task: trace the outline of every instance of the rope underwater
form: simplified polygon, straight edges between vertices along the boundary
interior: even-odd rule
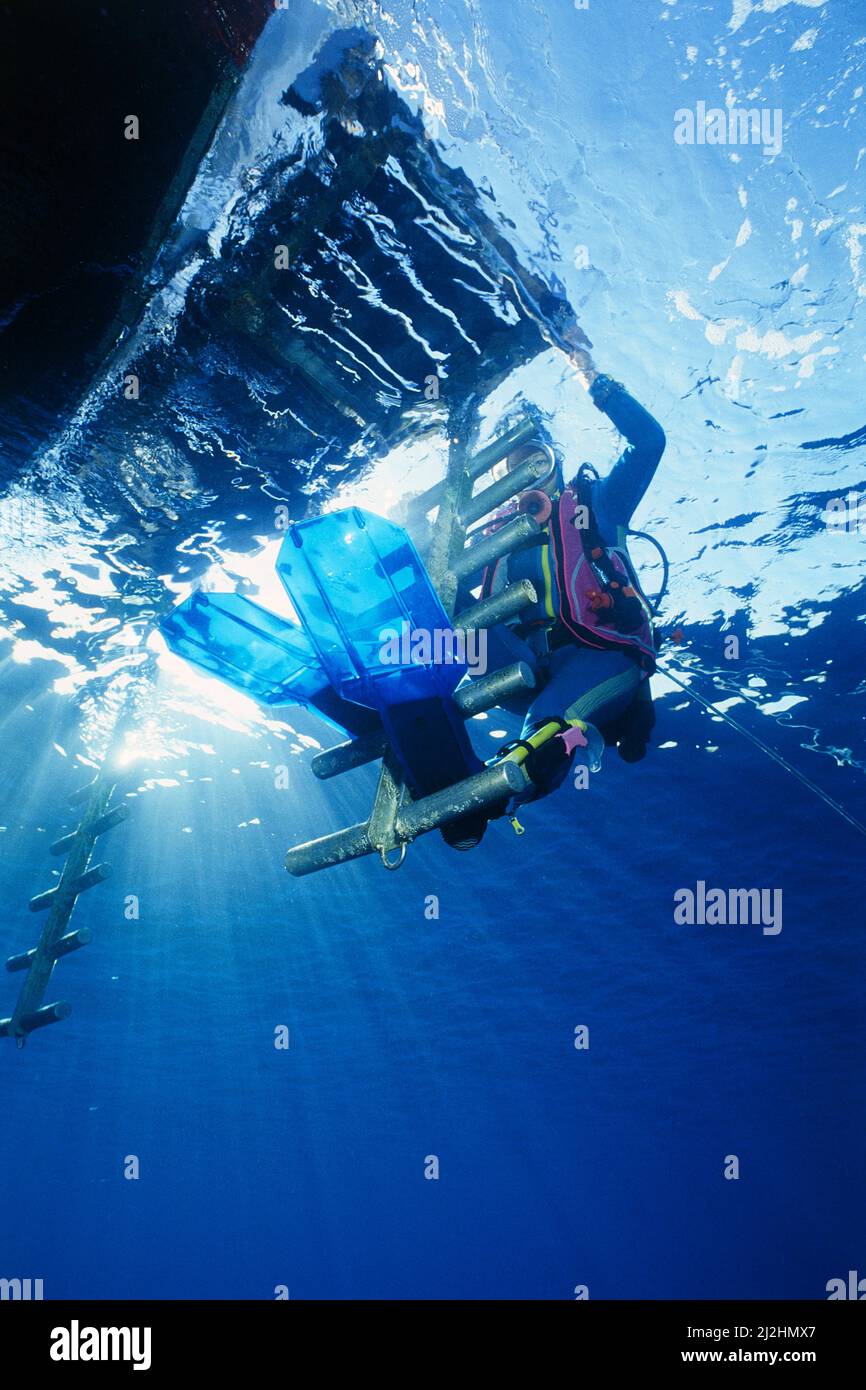
[[[710,713],[720,718],[817,796],[853,828],[866,838],[866,826],[820,787],[775,750],[685,683],[682,679],[675,675],[667,663],[658,662],[658,670],[666,676],[688,696]],[[653,600],[648,600],[655,618],[667,589],[670,569],[668,558],[661,544],[650,533],[628,529],[629,533],[651,543],[659,554],[663,570],[661,588]]]
[[[866,826],[849,812],[839,803],[780,754],[689,686],[672,672],[669,664],[658,662],[658,669],[688,696],[710,713],[720,718],[798,780],[822,800],[844,820],[866,838]]]

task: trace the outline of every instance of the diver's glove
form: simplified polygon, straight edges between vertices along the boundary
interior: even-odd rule
[[[605,374],[600,374],[595,377],[589,390],[590,397],[598,409],[604,411],[610,396],[617,391],[625,389],[622,383]]]
[[[535,800],[557,789],[562,783],[577,756],[592,772],[599,771],[604,749],[604,738],[593,725],[581,720],[554,718],[540,720],[527,731],[526,737],[513,741],[499,750],[499,759],[512,761],[523,767],[530,780],[530,786],[508,803],[510,808]]]

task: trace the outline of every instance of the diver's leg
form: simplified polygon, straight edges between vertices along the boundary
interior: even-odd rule
[[[619,652],[599,651],[570,644],[556,650],[551,657],[548,681],[530,702],[520,740],[507,755],[524,765],[532,780],[532,790],[518,799],[521,803],[547,795],[560,785],[576,760],[595,772],[600,765],[604,742],[599,727],[623,714],[633,701],[640,685],[641,674],[637,664],[629,657]]]
[[[623,714],[629,707],[638,691],[641,681],[641,671],[635,660],[621,652],[596,650],[574,644],[560,648],[551,655],[550,678],[542,690],[534,696],[527,713],[526,726],[542,718],[562,717],[568,720],[582,720],[600,727]]]

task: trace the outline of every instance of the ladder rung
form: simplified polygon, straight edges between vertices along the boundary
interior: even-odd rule
[[[56,960],[90,943],[93,935],[92,930],[86,926],[59,938],[50,949],[50,955]],[[39,953],[39,948],[33,948],[26,952],[9,957],[6,963],[6,969],[11,973],[28,969]]]
[[[470,481],[474,482],[511,452],[536,437],[538,433],[538,426],[532,418],[526,418],[480,450],[468,463],[467,476]],[[406,515],[410,522],[418,520],[439,504],[445,485],[442,481],[415,498],[407,504]]]
[[[514,762],[501,762],[453,786],[402,807],[396,821],[397,842],[404,842],[478,808],[509,798],[526,787],[528,778]],[[285,867],[293,876],[301,877],[374,852],[378,847],[371,842],[369,824],[359,824],[292,848],[286,854]]]
[[[494,533],[481,539],[477,544],[465,549],[456,558],[452,565],[452,570],[458,579],[463,578],[486,566],[540,534],[541,528],[534,518],[525,514],[521,514],[501,527]]]
[[[384,733],[376,732],[332,746],[316,755],[311,762],[311,770],[318,779],[325,780],[376,761],[383,756],[387,745]]]
[[[540,451],[540,457],[531,457],[480,493],[468,500],[461,510],[461,517],[465,526],[470,526],[518,494],[527,490],[551,472],[551,458]]]
[[[45,1005],[31,1013],[26,1014],[20,1018],[20,1028],[26,1034],[53,1023],[68,1018],[71,1012],[71,1006],[65,1001],[58,1001],[51,1004]]]
[[[518,662],[473,680],[459,688],[455,695],[455,702],[466,719],[496,706],[523,691],[533,689],[536,681],[531,668],[527,663]]]
[[[108,878],[112,872],[109,864],[101,863],[89,869],[66,884],[60,884],[35,896],[29,903],[30,910],[36,912],[49,908],[57,898],[61,891],[63,898],[71,902],[76,896]]]
[[[374,848],[370,841],[368,823],[362,823],[293,847],[286,852],[285,867],[290,874],[299,877],[360,857],[372,852]]]
[[[83,825],[64,836],[50,846],[50,854],[57,855],[65,854],[72,846],[79,834],[86,834],[94,837],[102,834],[127,818],[130,809],[126,804],[122,803],[98,817],[90,826]]]
[[[71,1007],[66,1001],[58,1001],[23,1016],[19,1021],[18,1027],[22,1034],[27,1034],[52,1023],[66,1019],[71,1014]],[[0,1036],[9,1036],[12,1018],[8,1017],[0,1020]]]
[[[503,590],[487,599],[480,600],[461,612],[454,620],[454,627],[468,630],[489,629],[520,613],[523,609],[538,602],[537,590],[529,579],[523,579],[506,586]]]
[[[400,810],[397,817],[395,829],[400,840],[410,840],[451,820],[501,800],[508,800],[516,793],[525,790],[529,778],[515,762],[503,761],[450,787],[421,799]]]
[[[533,418],[527,417],[477,452],[470,461],[468,467],[468,474],[471,480],[475,481],[513,451],[522,445],[531,442],[538,434],[538,424]]]

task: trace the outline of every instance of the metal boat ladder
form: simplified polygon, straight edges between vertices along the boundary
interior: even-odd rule
[[[73,793],[69,800],[73,806],[86,804],[79,826],[50,846],[51,854],[67,856],[57,884],[31,899],[29,906],[32,912],[47,911],[47,917],[37,945],[29,951],[9,957],[5,966],[11,973],[27,971],[14,1011],[10,1017],[0,1019],[0,1036],[14,1037],[21,1048],[31,1032],[66,1018],[71,1011],[69,1004],[61,1000],[45,1005],[43,1000],[57,960],[89,943],[93,934],[87,926],[67,933],[70,918],[80,895],[109,876],[111,867],[104,863],[90,864],[97,838],[127,817],[129,808],[124,802],[108,808],[116,784],[98,774],[93,782]]]
[[[511,619],[538,599],[528,579],[509,584],[493,597],[475,602],[454,616],[460,581],[531,541],[542,529],[532,516],[520,514],[472,544],[467,544],[467,532],[492,512],[548,475],[551,457],[543,445],[502,478],[475,494],[475,485],[513,450],[538,440],[538,425],[528,416],[478,452],[472,453],[472,407],[451,420],[448,463],[445,479],[407,504],[402,517],[410,534],[425,526],[428,514],[437,509],[425,563],[449,619],[458,630],[480,630]],[[382,764],[371,814],[366,821],[290,848],[284,861],[289,874],[300,877],[376,852],[386,868],[399,868],[413,839],[467,813],[508,799],[527,788],[527,774],[513,762],[501,762],[436,793],[413,801],[383,734],[375,733],[336,745],[318,754],[312,761],[312,771],[321,781],[381,759]],[[458,686],[454,700],[465,719],[492,708],[511,696],[535,686],[533,672],[526,663],[515,663]]]

